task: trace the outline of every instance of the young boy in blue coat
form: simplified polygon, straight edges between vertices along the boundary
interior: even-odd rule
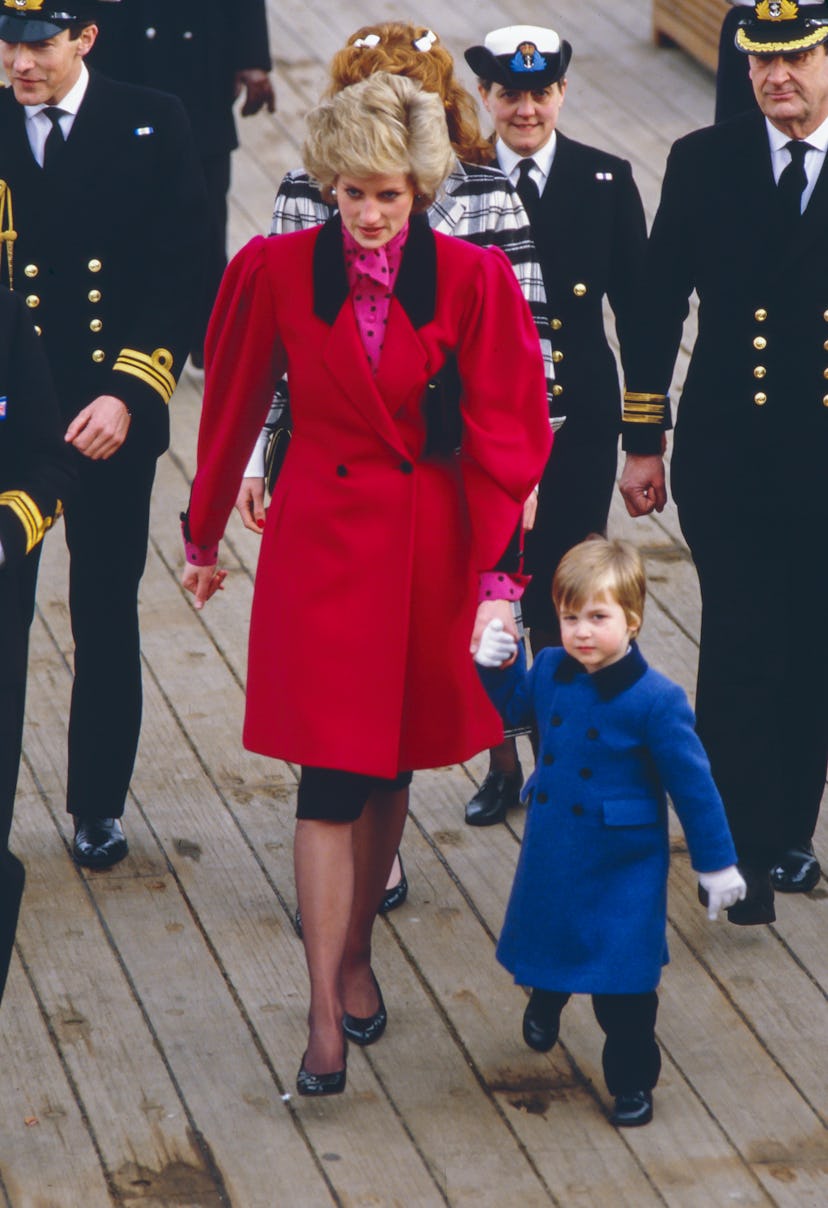
[[[511,636],[491,621],[475,654],[487,691],[509,725],[536,723],[539,733],[538,763],[522,794],[530,804],[521,852],[496,956],[520,984],[533,987],[523,1021],[524,1040],[532,1048],[547,1052],[557,1040],[561,1011],[572,993],[591,993],[596,1017],[606,1037],[603,1055],[604,1078],[616,1104],[611,1118],[617,1126],[643,1125],[653,1119],[652,1094],[661,1066],[655,1031],[658,982],[667,960],[666,911],[669,853],[667,792],[681,821],[710,919],[745,897],[745,883],[735,865],[736,855],[722,804],[703,749],[695,733],[693,713],[682,689],[648,666],[633,640],[642,623],[646,585],[642,561],[632,545],[595,537],[572,548],[558,566],[552,590],[564,647],[542,650],[529,671]]]

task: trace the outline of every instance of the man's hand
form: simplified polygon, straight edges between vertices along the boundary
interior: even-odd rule
[[[274,89],[268,73],[260,69],[246,69],[235,73],[235,94],[236,99],[245,88],[246,96],[241,111],[243,117],[250,116],[257,113],[266,105],[268,112],[272,114],[276,109],[276,98]]]
[[[223,590],[223,583],[227,573],[224,569],[218,569],[216,565],[199,567],[188,564],[185,568],[182,577],[182,587],[194,595],[194,606],[196,610],[201,610],[206,602],[219,590]]]
[[[619,489],[624,499],[629,515],[636,517],[648,514],[654,510],[660,513],[664,509],[667,499],[663,456],[627,454],[625,465],[619,483]]]
[[[92,460],[104,460],[109,458],[124,444],[131,422],[131,416],[124,403],[113,396],[104,395],[92,400],[71,422],[65,434],[65,441],[71,444],[82,454]]]
[[[472,655],[477,654],[484,630],[490,621],[497,619],[502,622],[503,630],[512,636],[514,640],[518,642],[518,634],[510,601],[504,599],[500,600],[484,600],[478,606],[470,648]],[[514,656],[504,666],[514,661]]]
[[[246,528],[260,536],[266,520],[264,478],[258,477],[244,477],[242,481],[235,505]]]

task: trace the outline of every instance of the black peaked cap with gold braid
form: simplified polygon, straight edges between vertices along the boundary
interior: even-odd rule
[[[747,54],[773,56],[781,54],[794,54],[810,50],[828,40],[828,4],[822,2],[797,4],[792,0],[760,0],[738,25],[735,40],[736,48]]]
[[[95,21],[97,15],[106,4],[120,3],[120,0],[67,0],[63,3],[55,3],[51,0],[2,0],[0,23],[0,40],[15,43],[26,43],[42,41],[54,37],[78,21]]]

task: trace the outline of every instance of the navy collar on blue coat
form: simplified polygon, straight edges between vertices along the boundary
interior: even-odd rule
[[[411,215],[409,229],[394,293],[415,329],[433,320],[436,306],[436,249],[434,235],[424,214]],[[314,251],[313,266],[314,288],[314,314],[329,325],[333,324],[349,293],[343,248],[341,217],[337,213],[325,223],[319,232]]]
[[[634,685],[647,671],[648,665],[635,642],[632,642],[628,653],[620,660],[602,669],[591,674],[590,678],[602,700],[610,701]],[[553,676],[556,682],[566,684],[572,683],[578,674],[588,674],[580,663],[570,655],[566,655],[561,661]]]

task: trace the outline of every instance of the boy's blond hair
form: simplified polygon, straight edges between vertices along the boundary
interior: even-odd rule
[[[605,598],[617,603],[624,611],[629,626],[637,632],[642,624],[646,592],[646,578],[643,563],[637,549],[628,542],[616,539],[610,540],[598,535],[593,535],[569,550],[558,565],[552,584],[552,599],[558,613],[571,609],[578,610],[591,598]]]

